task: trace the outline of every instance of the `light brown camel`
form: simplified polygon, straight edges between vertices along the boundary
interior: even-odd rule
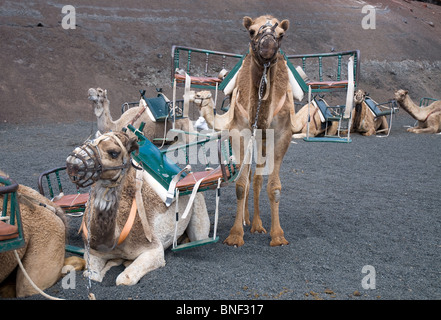
[[[320,136],[324,134],[326,130],[326,126],[321,120],[319,108],[312,102],[308,112],[308,104],[304,105],[297,113],[292,112],[291,117],[291,126],[294,139],[303,138],[307,136],[307,129],[308,113],[310,114],[311,120],[309,126],[309,136],[312,137]],[[338,122],[332,120],[328,127],[327,131],[328,135],[336,135],[338,131]]]
[[[249,191],[251,172],[250,164],[244,162],[246,151],[250,150],[249,142],[252,137],[243,133],[262,129],[262,139],[255,139],[257,149],[262,151],[261,156],[266,155],[266,160],[272,158],[273,167],[268,177],[267,192],[269,197],[271,209],[271,246],[277,246],[289,244],[279,223],[279,205],[281,198],[281,184],[279,174],[283,158],[290,144],[292,134],[290,118],[291,109],[294,108],[293,96],[287,70],[283,56],[279,52],[281,41],[289,26],[289,20],[279,21],[271,16],[262,16],[255,19],[246,16],[242,19],[244,27],[248,30],[250,37],[250,52],[244,59],[242,67],[238,73],[236,84],[232,94],[231,104],[234,112],[229,128],[233,141],[233,151],[238,157],[242,172],[236,183],[237,208],[235,221],[229,235],[224,242],[229,245],[240,246],[244,244],[243,235],[243,223],[250,223],[247,203]],[[259,197],[263,182],[263,177],[261,171],[264,166],[258,156],[253,182],[254,210],[251,232],[260,232],[267,233],[261,222],[259,207]],[[267,144],[266,137],[274,137],[274,143]]]
[[[16,250],[25,270],[31,279],[39,289],[44,290],[55,284],[60,278],[62,274],[62,269],[64,265],[73,263],[81,269],[84,264],[84,260],[77,257],[73,257],[65,259],[66,227],[65,215],[62,209],[36,191],[26,186],[19,185],[17,192],[25,243],[25,247]],[[12,277],[15,269],[17,268],[15,279],[7,279],[13,282],[15,281],[15,292],[7,291],[8,298],[12,296],[23,297],[33,295],[38,293],[29,282],[20,268],[13,251],[0,252],[0,284],[10,276]],[[4,199],[3,195],[0,195],[0,208],[2,208]],[[1,170],[0,175],[7,177]]]
[[[167,130],[168,134],[164,133],[165,122],[153,122],[148,114],[145,110],[141,113],[144,107],[140,106],[131,108],[124,112],[119,119],[113,121],[109,107],[110,102],[107,96],[107,91],[100,88],[90,88],[88,91],[88,99],[93,102],[95,114],[97,118],[97,127],[101,134],[111,131],[120,131],[130,123],[136,128],[140,127],[141,121],[145,123],[143,133],[149,140],[153,142],[153,139],[158,137],[162,138],[166,134],[168,139],[172,139],[178,134],[170,133],[169,129],[173,127],[172,120],[167,120]],[[175,129],[194,133],[196,132],[189,118],[184,118],[182,119],[177,119],[175,123]],[[191,141],[194,139],[193,135],[187,135],[185,142]],[[129,134],[132,135],[131,131]]]
[[[352,118],[353,118],[352,131],[357,132],[365,136],[370,136],[375,134],[381,131],[387,131],[389,127],[387,120],[384,116],[376,117],[367,105],[365,101],[366,93],[364,90],[360,89],[355,92],[354,97],[354,101],[355,109],[354,107]]]
[[[413,127],[407,129],[408,132],[417,133],[437,133],[441,131],[441,100],[436,101],[430,104],[429,106],[421,108],[416,105],[412,100],[409,95],[407,90],[401,89],[395,92],[395,98],[399,106],[409,113],[412,117],[418,121],[417,126]]]
[[[83,238],[86,244],[90,235],[90,253],[85,255],[88,266],[86,273],[92,280],[101,282],[108,269],[124,262],[127,267],[116,279],[116,285],[134,285],[147,273],[165,265],[164,252],[173,242],[175,229],[175,205],[167,207],[150,185],[145,180],[145,171],[135,170],[130,161],[130,153],[139,149],[136,139],[123,132],[118,131],[107,133],[73,151],[66,161],[68,173],[72,181],[78,184],[87,184],[89,180],[94,183],[91,190],[91,197],[84,214],[82,226]],[[191,241],[208,238],[210,224],[203,194],[198,192],[187,218],[182,217],[190,196],[180,196],[178,200],[180,217],[177,229],[177,238],[186,232]]]
[[[229,129],[229,125],[233,112],[231,108],[228,111],[221,115],[214,113],[214,101],[212,95],[210,91],[205,90],[197,92],[192,96],[191,101],[199,108],[200,114],[206,121],[210,128],[214,128],[216,131],[227,130]]]

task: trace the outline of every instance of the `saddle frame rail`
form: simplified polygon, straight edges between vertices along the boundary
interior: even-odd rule
[[[0,234],[0,252],[4,252],[21,248],[25,246],[25,242],[18,200],[17,196],[18,184],[13,180],[4,176],[0,176],[0,184],[5,185],[0,187],[0,194],[3,195],[3,205],[0,218],[0,223],[6,234]],[[9,217],[7,214],[9,210]]]

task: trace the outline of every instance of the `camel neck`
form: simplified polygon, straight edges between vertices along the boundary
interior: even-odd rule
[[[403,101],[399,101],[400,106],[404,108],[411,116],[417,120],[423,120],[425,116],[424,114],[424,110],[418,107],[412,100],[409,95],[406,95],[406,96]]]

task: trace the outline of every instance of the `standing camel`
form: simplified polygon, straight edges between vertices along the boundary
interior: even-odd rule
[[[407,111],[414,119],[418,120],[418,125],[407,129],[408,132],[417,133],[437,133],[441,131],[441,100],[436,101],[432,103],[428,106],[423,108],[418,107],[412,100],[408,94],[408,91],[401,89],[395,92],[395,98],[400,107]]]
[[[251,171],[250,164],[244,161],[251,137],[243,134],[244,130],[253,133],[262,130],[262,139],[255,139],[257,149],[262,151],[258,158],[253,182],[254,202],[254,214],[252,223],[251,232],[260,232],[267,233],[261,222],[259,207],[259,197],[263,182],[263,175],[257,171],[262,170],[265,165],[262,161],[262,155],[266,155],[266,160],[272,157],[273,167],[268,179],[267,190],[271,206],[271,246],[288,245],[279,221],[279,205],[281,198],[281,184],[279,174],[283,158],[290,144],[292,134],[290,116],[291,109],[294,108],[293,96],[286,66],[283,57],[279,52],[282,39],[289,26],[289,21],[285,19],[281,22],[272,16],[262,16],[255,19],[246,16],[242,19],[244,27],[248,30],[250,37],[250,52],[244,59],[243,65],[237,76],[237,82],[232,94],[231,104],[234,108],[234,113],[229,127],[233,142],[233,151],[238,157],[242,172],[236,183],[237,210],[234,224],[224,243],[233,246],[243,246],[243,222],[250,223],[247,203],[249,191]],[[267,139],[270,135],[274,137],[273,145],[269,144],[272,150],[267,150]]]

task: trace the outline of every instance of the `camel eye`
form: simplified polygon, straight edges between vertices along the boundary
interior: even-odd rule
[[[255,30],[249,30],[249,33],[252,38],[255,34]]]
[[[109,156],[113,159],[119,158],[118,157],[120,153],[120,152],[113,150],[109,150],[111,151],[108,151]]]

